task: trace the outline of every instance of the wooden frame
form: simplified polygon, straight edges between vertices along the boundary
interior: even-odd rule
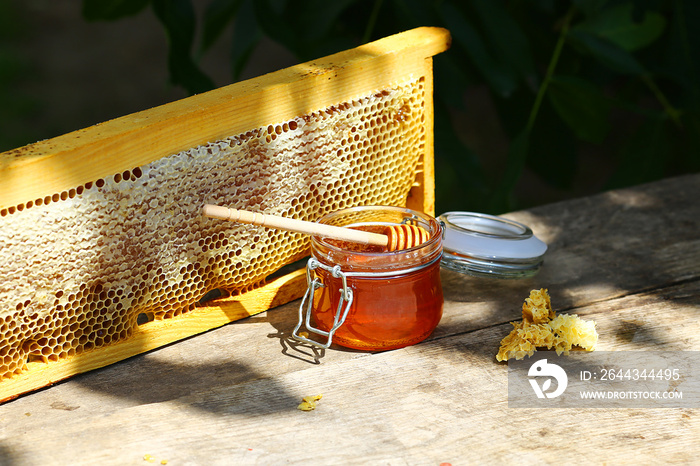
[[[137,167],[169,155],[246,130],[252,126],[293,118],[382,87],[410,76],[423,79],[425,92],[425,152],[422,156],[422,171],[417,176],[407,202],[408,207],[434,215],[432,56],[447,49],[450,43],[449,32],[438,28],[419,28],[320,59],[312,61],[155,108],[129,115],[68,134],[0,154],[0,212],[3,216],[23,207],[28,200],[44,197],[48,193],[59,195],[74,186],[82,185],[130,167]],[[141,325],[129,339],[52,362],[29,362],[26,372],[0,382],[0,400],[5,400],[76,374],[98,368],[181,339],[272,308],[300,297],[305,287],[304,271],[295,271],[246,293],[212,302],[206,306],[176,317]]]

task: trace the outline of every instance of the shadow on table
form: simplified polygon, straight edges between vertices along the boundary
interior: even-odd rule
[[[607,310],[601,303],[626,303],[622,298],[640,296],[635,302],[649,303],[651,310],[669,301],[680,303],[692,313],[700,314],[700,304],[694,291],[697,287],[700,250],[697,232],[700,228],[700,206],[697,202],[698,192],[697,177],[683,177],[508,214],[509,218],[526,224],[549,245],[542,268],[535,277],[521,280],[504,280],[472,277],[448,271],[442,273],[446,305],[451,307],[431,338],[458,352],[467,352],[493,360],[500,340],[512,330],[508,322],[521,320],[521,308],[531,289],[547,288],[554,308],[558,313],[575,313],[582,316]],[[626,346],[651,345],[661,348],[677,347],[677,342],[669,341],[643,309],[639,309],[639,318],[631,308],[625,320],[619,319],[613,330],[602,337]],[[451,346],[449,336],[474,334],[475,344]]]
[[[292,337],[292,333],[298,321],[298,312],[288,312],[295,309],[299,304],[290,303],[291,309],[285,309],[286,312],[278,312],[282,309],[273,310],[266,313],[268,323],[277,331],[266,336],[272,339],[278,339],[281,349],[281,353],[286,356],[315,365],[321,364],[321,360],[325,355],[325,349],[314,346],[306,343],[300,342]]]
[[[5,466],[14,466],[23,463],[21,459],[19,454],[12,448],[1,443],[0,444],[0,465]]]
[[[299,397],[268,374],[256,371],[246,364],[235,360],[235,355],[210,362],[202,361],[191,364],[179,364],[159,359],[156,350],[77,376],[71,380],[92,391],[102,393],[136,404],[162,403],[175,400],[179,403],[219,415],[253,414],[260,415],[291,410],[295,410],[300,401]],[[320,365],[325,354],[325,350],[299,343],[290,336],[296,324],[297,314],[289,309],[278,308],[268,312],[234,322],[228,325],[243,326],[248,322],[268,322],[275,331],[266,336],[279,341],[281,354],[314,365]],[[339,347],[338,351],[357,352]],[[195,340],[196,335],[185,340]],[[240,350],[245,351],[245,345],[241,345]],[[170,345],[177,345],[184,342],[177,342]]]
[[[453,307],[430,339],[442,354],[457,358],[467,355],[494,361],[500,340],[511,331],[508,322],[519,320],[522,303],[532,289],[548,288],[556,312],[579,312],[585,317],[587,307],[615,299],[642,293],[651,298],[665,299],[671,288],[681,286],[689,280],[697,282],[697,267],[690,264],[698,254],[697,227],[700,217],[694,196],[673,199],[674,190],[660,182],[652,187],[625,190],[511,214],[508,216],[532,226],[536,234],[543,237],[549,246],[544,265],[536,277],[524,280],[482,280],[450,273],[443,274],[446,305]],[[226,362],[193,366],[180,366],[150,358],[137,357],[118,364],[118,369],[105,368],[95,373],[79,376],[79,381],[88,388],[140,403],[155,403],[178,399],[198,409],[218,414],[264,414],[296,409],[298,398],[278,382],[242,363]],[[298,314],[273,310],[264,317],[276,331],[267,337],[279,340],[281,354],[318,366],[326,353],[290,339]],[[666,342],[642,321],[621,322],[614,334],[606,337],[622,342],[632,342],[642,334],[660,347]],[[690,307],[700,313],[696,300],[689,303]],[[467,334],[470,338],[449,338]]]
[[[280,312],[282,309],[276,309],[267,313],[267,321],[275,328],[276,332],[268,334],[268,338],[278,339],[281,347],[281,353],[286,356],[316,365],[321,364],[323,358],[327,350],[306,343],[300,342],[292,337],[292,333],[298,322],[298,312]],[[364,351],[346,348],[333,344],[331,347],[332,351],[339,351],[349,353],[367,353]],[[309,338],[322,343],[327,342],[323,336],[312,334]],[[288,305],[297,309],[299,304],[298,301]]]
[[[77,376],[73,380],[85,388],[139,404],[160,403],[175,400],[179,403],[216,414],[240,414],[250,412],[258,414],[267,414],[286,410],[295,409],[300,400],[276,381],[268,376],[254,371],[247,365],[233,361],[226,361],[193,365],[180,365],[143,356],[138,356],[108,367]]]

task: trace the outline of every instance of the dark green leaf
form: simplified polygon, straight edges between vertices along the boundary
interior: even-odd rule
[[[406,22],[410,24],[410,27],[415,27],[419,25],[439,23],[435,9],[432,7],[431,2],[427,2],[424,0],[393,0],[393,3],[396,5],[393,11],[400,14],[406,18]]]
[[[533,57],[528,39],[516,21],[509,15],[502,2],[490,0],[474,0],[472,3],[482,23],[487,39],[501,66],[513,73],[513,79],[521,78],[534,80],[536,76]]]
[[[610,130],[609,114],[611,107],[609,100],[604,96],[600,89],[584,79],[568,76],[553,76],[548,87],[548,96],[554,108],[560,116],[580,139],[595,143],[601,143]]]
[[[352,4],[360,0],[338,0],[331,2],[324,0],[306,0],[302,2],[290,2],[270,0],[256,0],[254,4],[258,25],[265,34],[292,52],[301,60],[309,60],[330,53],[339,51],[338,46],[350,47],[355,44],[331,30],[338,26],[340,15]],[[368,10],[367,20],[370,14]]]
[[[563,121],[552,106],[545,102],[540,108],[538,117],[530,136],[530,143],[527,164],[529,168],[549,186],[563,190],[572,188],[577,170],[578,149],[574,135],[567,124]]]
[[[531,90],[521,86],[513,95],[505,99],[494,97],[493,102],[494,107],[497,112],[499,120],[499,124],[510,139],[514,139],[522,130],[531,115],[534,99]]]
[[[490,212],[497,213],[501,213],[510,210],[513,206],[511,202],[512,193],[521,175],[526,164],[530,143],[530,133],[525,128],[511,141],[508,152],[507,159],[507,164],[502,178],[498,188],[491,200]]]
[[[195,12],[190,0],[153,0],[153,8],[156,15],[165,28],[171,43],[175,48],[189,50],[193,42],[196,22],[195,16]]]
[[[213,81],[197,67],[191,56],[191,52],[195,28],[195,12],[189,0],[153,0],[153,8],[156,15],[163,25],[168,35],[169,41],[168,65],[172,82],[177,85],[182,85],[192,94],[204,92],[214,87]]]
[[[683,115],[683,136],[681,139],[681,166],[682,171],[692,172],[696,172],[700,171],[700,116],[688,113]]]
[[[646,73],[643,67],[632,54],[613,43],[582,30],[571,30],[568,35],[568,39],[581,48],[588,52],[601,63],[613,70],[622,74],[640,75]]]
[[[620,163],[608,182],[606,187],[610,189],[635,185],[659,179],[664,176],[665,161],[667,160],[670,145],[668,139],[665,119],[657,118],[647,118],[622,149],[620,155]]]
[[[665,53],[658,64],[665,74],[684,86],[684,94],[682,98],[686,103],[687,107],[693,108],[696,112],[700,111],[700,28],[696,26],[700,23],[700,2],[694,1],[676,2],[683,7],[676,8],[668,34],[665,46]]]
[[[349,6],[358,0],[305,0],[303,1],[294,3],[294,9],[298,11],[299,15],[299,21],[298,23],[301,27],[297,29],[307,40],[319,39],[327,35],[340,16]],[[368,7],[368,15],[370,9]]]
[[[482,211],[487,209],[486,200],[489,188],[486,183],[483,171],[479,160],[471,149],[464,145],[454,132],[447,107],[440,102],[435,103],[435,125],[436,181],[436,206],[439,212],[470,209]]]
[[[234,24],[233,42],[231,51],[232,73],[234,80],[238,80],[250,55],[263,36],[263,34],[257,22],[253,5],[253,0],[245,0],[242,4]]]
[[[468,78],[465,74],[463,67],[449,54],[440,54],[434,58],[435,98],[441,100],[450,108],[456,108],[463,109],[465,105],[463,97],[465,89],[469,86]]]
[[[276,2],[272,0],[255,0],[253,4],[258,24],[264,34],[290,50],[298,57],[302,57],[304,46],[300,43],[294,28],[288,18],[285,18],[284,9],[286,2]]]
[[[602,9],[609,0],[573,0],[572,2],[578,10],[582,11],[586,16],[590,16],[595,14]]]
[[[142,11],[150,2],[150,0],[83,0],[82,14],[85,19],[89,21],[110,20],[114,20],[134,15]]]
[[[24,34],[33,34],[34,30],[30,26],[31,22],[28,19],[28,11],[22,14],[21,10],[29,10],[19,2],[13,2],[10,0],[0,0],[0,43],[9,40],[17,39]]]
[[[203,20],[202,41],[200,48],[200,54],[209,49],[214,42],[218,39],[222,32],[235,16],[241,4],[242,0],[213,0],[207,7],[205,11]]]
[[[511,95],[517,86],[517,81],[512,74],[494,59],[487,49],[483,40],[477,31],[460,10],[450,3],[445,2],[441,6],[440,11],[442,19],[447,27],[451,31],[454,41],[463,47],[475,66],[485,78],[491,88],[498,94],[502,96]]]
[[[633,4],[623,4],[600,10],[598,14],[573,27],[573,31],[583,31],[605,39],[628,51],[633,51],[644,47],[657,40],[664,30],[666,25],[666,20],[661,14],[647,10],[642,21],[637,22],[633,18]]]

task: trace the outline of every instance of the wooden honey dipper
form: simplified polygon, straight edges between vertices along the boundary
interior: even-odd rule
[[[203,215],[207,217],[233,221],[240,223],[257,225],[277,229],[314,235],[334,239],[376,246],[386,247],[387,251],[396,251],[418,246],[428,240],[430,236],[428,232],[420,226],[406,224],[386,225],[382,233],[375,233],[313,222],[299,220],[213,205],[205,205],[202,210]]]

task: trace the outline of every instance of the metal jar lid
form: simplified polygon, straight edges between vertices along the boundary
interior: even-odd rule
[[[475,276],[498,278],[525,278],[533,276],[538,272],[543,262],[543,258],[548,246],[535,236],[530,228],[521,223],[501,217],[471,212],[448,212],[437,217],[443,227],[443,252],[442,267]]]

